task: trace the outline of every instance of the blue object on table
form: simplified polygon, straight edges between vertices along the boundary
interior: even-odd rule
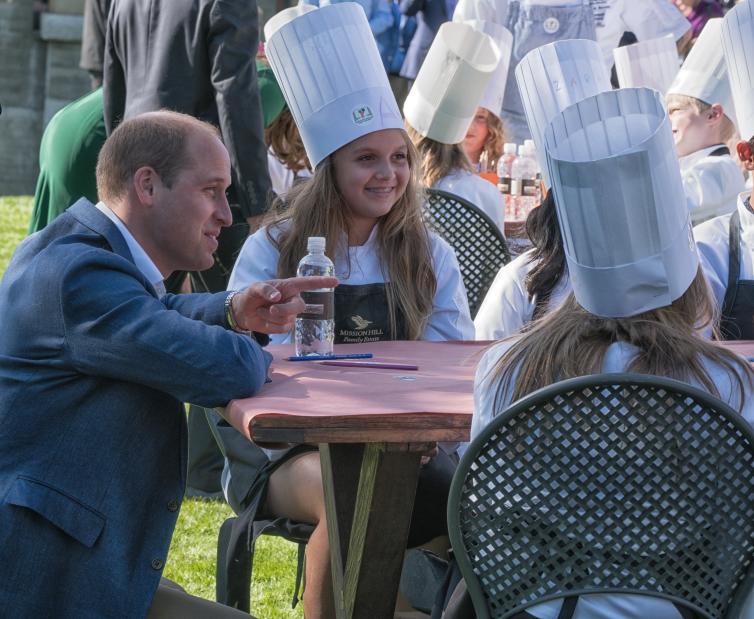
[[[295,356],[286,357],[288,361],[316,361],[336,359],[364,359],[373,357],[373,353],[352,353],[350,354],[317,355]]]

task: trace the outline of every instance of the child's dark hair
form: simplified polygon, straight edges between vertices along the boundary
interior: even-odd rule
[[[552,189],[548,191],[540,206],[531,210],[526,220],[526,232],[535,247],[528,260],[535,265],[524,280],[530,298],[537,298],[533,318],[539,318],[546,307],[553,290],[561,279],[566,269],[565,253]]]

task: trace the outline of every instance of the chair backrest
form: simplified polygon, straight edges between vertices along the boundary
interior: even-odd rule
[[[540,601],[590,593],[643,593],[670,599],[704,618],[736,617],[752,582],[754,553],[754,432],[735,410],[701,390],[671,379],[629,374],[602,374],[563,381],[529,395],[507,408],[472,442],[461,461],[451,487],[448,510],[450,540],[478,617],[508,617]]]
[[[455,251],[467,294],[472,319],[476,314],[487,291],[500,268],[511,260],[511,256],[506,241],[496,224],[481,210],[473,204],[454,194],[439,190],[432,189],[427,191],[427,199],[424,209],[424,213],[428,226],[448,242]]]

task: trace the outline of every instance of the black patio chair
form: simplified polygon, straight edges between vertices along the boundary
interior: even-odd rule
[[[472,319],[474,317],[499,269],[512,259],[505,239],[496,224],[479,208],[460,197],[448,192],[432,189],[427,191],[427,200],[424,207],[424,215],[429,227],[448,242],[455,251],[467,294]]]
[[[708,393],[671,379],[627,374],[606,374],[567,380],[532,393],[504,410],[472,443],[459,464],[451,489],[448,509],[451,543],[478,617],[507,618],[535,604],[552,599],[599,593],[631,593],[662,597],[687,610],[687,616],[717,619],[738,617],[753,581],[754,547],[754,432],[736,411]]]
[[[251,589],[255,543],[258,536],[263,534],[277,536],[298,544],[298,562],[296,579],[292,603],[293,608],[297,605],[303,574],[304,554],[306,544],[313,530],[313,526],[282,518],[274,520],[264,519],[255,520],[252,525],[253,540],[248,546],[244,535],[237,540],[232,540],[231,531],[237,518],[231,516],[222,523],[218,538],[216,569],[216,600],[222,604],[250,613]]]

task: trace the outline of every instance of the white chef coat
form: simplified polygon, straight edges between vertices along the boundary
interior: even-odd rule
[[[683,184],[691,214],[692,224],[696,225],[711,218],[730,213],[735,210],[738,194],[745,190],[745,183],[743,172],[730,155],[709,156],[710,153],[724,146],[722,143],[693,152],[679,159]]]
[[[269,148],[267,153],[268,165],[268,170],[271,180],[272,188],[276,195],[281,196],[285,195],[291,187],[296,178],[305,178],[311,176],[311,172],[305,168],[299,171],[295,174],[278,159]]]
[[[465,170],[456,170],[435,183],[432,188],[455,194],[473,204],[483,211],[495,222],[502,233],[504,233],[505,202],[502,194],[495,185],[477,175]]]
[[[431,250],[434,270],[437,281],[437,288],[433,302],[433,309],[421,339],[431,341],[458,340],[470,340],[474,338],[474,327],[471,320],[465,288],[454,251],[446,242],[434,233],[430,233]],[[277,278],[279,251],[267,236],[267,227],[262,227],[245,241],[231,274],[228,286],[229,290],[241,289],[255,282]],[[334,256],[335,273],[341,284],[358,285],[384,282],[385,278],[378,255],[377,236],[377,225],[363,246],[352,246],[348,248],[348,259],[343,254]],[[290,342],[290,334],[272,334],[271,341],[275,343]]]
[[[600,45],[608,70],[614,63],[612,50],[617,47],[624,31],[633,32],[639,41],[647,40],[672,35],[676,42],[692,27],[689,22],[670,0],[590,0],[594,19],[596,42]]]
[[[721,311],[728,282],[729,262],[729,225],[731,213],[705,222],[695,227],[693,231],[702,267],[718,307]],[[745,207],[744,200],[750,195],[745,192],[738,195],[737,204],[741,228],[740,269],[739,278],[749,280],[754,278],[754,215]]]
[[[536,264],[529,260],[535,250],[529,250],[501,268],[490,287],[474,319],[476,340],[498,340],[518,333],[532,318],[536,305],[536,298],[530,298],[525,282],[527,276]],[[548,311],[558,306],[572,290],[567,271],[553,289],[547,304]]]
[[[580,597],[573,619],[680,619],[680,613],[668,602],[660,599],[637,595],[611,594],[595,594]],[[513,340],[499,343],[486,351],[477,368],[474,391],[474,408],[471,431],[472,439],[478,435],[511,401],[510,387],[503,396],[500,408],[494,409],[495,386],[490,384],[489,375],[504,352],[512,346]],[[720,398],[736,410],[741,410],[744,417],[749,423],[754,423],[754,396],[748,388],[743,406],[740,400],[736,380],[726,369],[704,359],[703,363],[718,389]],[[608,346],[603,366],[603,372],[625,372],[637,351],[636,347],[620,342]],[[526,612],[540,619],[557,619],[562,604],[562,600],[553,600],[528,608]],[[692,381],[692,385],[703,389],[702,385]]]

